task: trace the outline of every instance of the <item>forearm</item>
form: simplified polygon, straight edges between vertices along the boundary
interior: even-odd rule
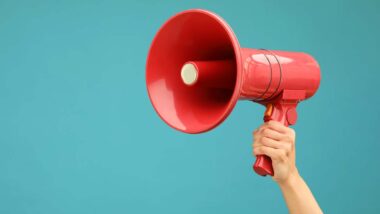
[[[253,148],[253,153],[255,156],[260,155],[265,155],[271,158],[274,172],[273,179],[279,184],[289,210],[289,214],[321,214],[322,211],[309,188],[299,174],[295,164],[295,139],[296,135],[294,130],[278,122],[272,120],[272,121],[267,122],[253,132],[254,139]]]
[[[285,199],[290,214],[319,214],[323,213],[313,195],[309,188],[300,175],[296,172],[289,176],[289,177],[286,181],[279,183],[279,185]]]

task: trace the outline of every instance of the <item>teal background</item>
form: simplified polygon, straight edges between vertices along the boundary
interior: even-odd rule
[[[263,213],[287,213],[286,207],[278,187],[271,179],[257,176],[250,170],[254,159],[251,155],[251,131],[262,123],[263,107],[249,102],[240,102],[227,120],[213,131],[199,135],[188,135],[174,131],[164,124],[155,113],[148,99],[144,81],[146,56],[151,40],[162,23],[172,15],[185,9],[202,8],[211,10],[219,14],[232,26],[242,46],[249,47],[310,52],[319,62],[322,70],[321,88],[314,97],[299,106],[299,120],[295,128],[297,132],[297,163],[300,171],[326,213],[380,213],[380,167],[379,97],[378,93],[380,34],[380,1],[323,0],[319,1],[197,1],[187,2],[165,1],[40,1],[22,1],[0,0],[0,213],[55,213]]]

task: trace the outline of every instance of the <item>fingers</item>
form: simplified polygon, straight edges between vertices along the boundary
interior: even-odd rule
[[[261,134],[264,138],[265,137],[275,140],[281,140],[285,138],[285,135],[272,129],[268,128],[264,128],[261,130]]]
[[[272,120],[267,122],[262,126],[265,126],[273,130],[283,134],[289,134],[287,133],[292,132],[288,129],[292,129],[287,127],[281,123],[277,121]]]
[[[272,149],[282,150],[283,153],[287,155],[291,153],[293,149],[294,151],[295,134],[294,130],[285,126],[278,122],[274,121],[269,121],[253,132],[254,141],[252,146],[254,150],[260,147],[268,147]]]
[[[285,150],[270,148],[272,147],[261,146],[260,147],[256,147],[254,150],[254,154],[255,156],[260,155],[265,155],[269,157],[273,160],[280,161],[286,161],[287,159],[287,155],[285,151]]]
[[[282,141],[280,140],[289,141],[294,141],[295,137],[295,131],[291,128],[285,126],[279,122],[275,121],[270,121],[265,123],[253,132],[253,136],[256,137],[261,135],[272,139]]]
[[[289,154],[293,149],[293,144],[292,144],[288,142],[278,141],[265,137],[263,137],[259,140],[255,140],[252,146],[253,146],[253,149],[260,147],[271,147],[269,148],[284,150],[286,154]]]
[[[282,149],[287,151],[288,153],[288,151],[290,148],[290,147],[289,143],[287,143],[279,141],[274,140],[266,137],[262,137],[261,139],[261,143],[263,146],[270,147],[276,149]]]
[[[288,177],[289,172],[295,167],[295,134],[294,130],[285,126],[279,122],[274,121],[270,121],[263,124],[263,125],[253,132],[254,141],[253,144],[253,156],[264,155],[269,157],[272,161],[272,165],[274,172],[274,179],[282,179]]]

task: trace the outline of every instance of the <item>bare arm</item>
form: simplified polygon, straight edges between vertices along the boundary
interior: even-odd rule
[[[253,132],[254,139],[253,150],[254,155],[266,155],[271,158],[274,171],[273,179],[277,182],[281,190],[290,213],[293,214],[318,214],[323,213],[309,188],[302,178],[299,174],[295,164],[295,133],[293,129],[287,127],[276,121],[269,121]]]

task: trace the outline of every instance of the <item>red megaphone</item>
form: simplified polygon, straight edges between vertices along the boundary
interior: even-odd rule
[[[320,71],[318,63],[309,55],[304,53],[241,48],[232,30],[222,18],[211,12],[198,9],[183,11],[169,19],[160,29],[154,39],[149,51],[146,67],[146,83],[150,99],[158,115],[170,126],[180,131],[188,133],[199,133],[207,131],[219,125],[230,113],[238,100],[250,100],[265,105],[267,109],[264,116],[264,121],[273,120],[279,121],[287,126],[295,124],[297,119],[296,107],[299,102],[310,97],[317,91],[320,81]],[[273,175],[273,170],[270,158],[263,156],[258,156],[253,168],[260,175]]]

